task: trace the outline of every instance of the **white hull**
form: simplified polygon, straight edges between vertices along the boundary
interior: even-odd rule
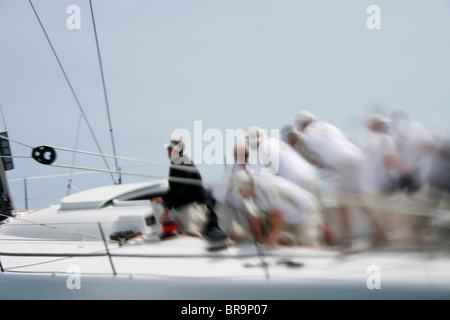
[[[111,262],[102,243],[76,242],[43,245],[39,242],[19,243],[29,248],[29,254],[39,248],[39,254],[30,257],[2,256],[2,264],[5,271],[0,276],[0,299],[199,299],[203,300],[220,299],[232,300],[287,299],[450,299],[450,261],[446,255],[438,252],[396,251],[364,252],[349,254],[303,248],[266,250],[263,258],[259,257],[254,246],[250,244],[214,252],[207,251],[203,240],[188,238],[180,238],[163,242],[135,244],[109,247]],[[379,279],[378,288],[374,285],[370,265],[379,267]],[[267,268],[262,268],[261,259],[267,262]],[[11,241],[11,251],[16,248]],[[294,266],[286,265],[289,260]],[[70,258],[61,256],[73,254]]]
[[[144,219],[150,214],[157,215],[157,208],[150,205],[148,201],[129,200],[147,190],[152,190],[154,185],[143,185],[121,186],[82,193],[64,199],[61,206],[56,206],[37,212],[24,215],[18,220],[11,221],[0,228],[0,260],[3,270],[0,274],[0,299],[139,299],[240,300],[313,299],[450,299],[450,261],[447,251],[435,249],[409,250],[371,250],[349,253],[344,253],[332,250],[297,247],[274,248],[262,250],[251,243],[237,245],[218,251],[208,251],[209,242],[197,238],[183,237],[162,241],[157,236],[160,226],[147,224]],[[130,240],[122,245],[109,239],[110,233],[131,228],[145,235]],[[100,236],[99,224],[104,232],[107,246]],[[89,238],[88,233],[95,237]]]

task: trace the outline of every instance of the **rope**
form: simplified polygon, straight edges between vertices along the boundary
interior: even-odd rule
[[[121,157],[114,155],[110,155],[99,153],[72,149],[52,146],[48,147],[58,150],[97,156],[104,158],[106,157],[146,163],[154,165],[158,165],[177,169],[181,171],[198,172],[197,167],[190,167],[159,162],[136,159],[127,157]],[[82,167],[72,165],[54,164],[49,164],[49,166],[64,168],[83,170],[88,172],[77,173],[80,174],[91,172],[101,172],[105,173],[136,176],[149,178],[166,179],[166,177],[156,175],[152,175],[135,173],[118,171],[116,170]],[[201,180],[191,178],[173,177],[169,177],[168,181],[202,186],[203,184]],[[62,174],[56,175],[32,177],[29,179],[37,179],[67,176],[67,174]],[[0,138],[6,139],[33,149],[33,147],[19,141],[0,135]],[[18,181],[24,179],[15,179],[9,181]],[[70,184],[65,186],[70,188]],[[74,175],[71,172],[69,176]]]
[[[116,158],[121,160],[139,162],[148,164],[153,165],[168,167],[172,167],[178,169],[182,171],[196,172],[199,169],[192,167],[182,167],[178,165],[173,165],[169,163],[164,162],[160,162],[145,160],[133,158],[120,156],[104,154],[94,152],[79,150],[60,147],[52,146],[48,146],[56,150],[60,150],[62,151],[78,153],[87,155],[98,156],[109,158]],[[111,171],[114,173],[121,173],[123,172],[117,171]],[[211,170],[210,168],[210,171],[218,171],[216,170]]]
[[[30,210],[34,210],[39,207],[53,198],[60,192],[65,188],[68,186],[66,185],[65,185],[59,189],[54,193],[45,199],[45,200],[31,208],[26,209],[17,211],[15,212],[25,212]]]
[[[115,158],[123,160],[141,162],[150,164],[155,165],[170,166],[169,164],[161,162],[150,161],[132,158],[105,154],[93,152],[80,150],[66,148],[54,146],[48,146],[56,150],[66,151],[67,152],[71,152],[89,155],[105,157],[110,158]]]
[[[143,177],[161,179],[167,179],[169,181],[175,182],[202,186],[203,185],[201,180],[191,178],[175,177],[166,177],[154,175],[143,174],[127,172],[119,172],[112,170],[101,169],[95,168],[82,167],[63,165],[53,164],[48,165],[51,166],[65,168],[71,168],[90,171],[109,173],[120,173],[126,175],[136,176]]]
[[[76,175],[89,174],[94,173],[91,171],[84,171],[86,172],[82,172],[65,174],[50,175],[44,176],[38,176],[32,177],[20,178],[8,180],[8,182],[12,182],[23,181],[24,179],[31,180],[43,179],[52,178],[64,177]]]
[[[30,156],[12,156],[0,155],[0,158],[33,158]]]
[[[134,158],[111,155],[100,153],[73,149],[54,146],[47,146],[49,147],[58,150],[83,154],[87,155],[98,156],[104,158],[111,158],[122,159],[122,160],[138,162],[167,167],[171,168],[175,168],[181,171],[196,172],[199,170],[195,167],[191,167],[169,164],[171,163],[160,162],[138,159]],[[68,168],[75,169],[84,169],[84,170],[101,172],[110,173],[134,175],[137,176],[161,178],[160,176],[153,176],[142,174],[131,173],[127,173],[119,171],[115,171],[108,168],[107,170],[103,169],[87,168],[78,167],[74,166],[50,164],[51,166]],[[0,139],[4,139],[20,144],[34,150],[34,147],[24,143],[2,135],[0,135]],[[30,156],[3,156],[6,157],[31,158]],[[36,177],[34,178],[57,177],[65,175],[53,175],[55,176]],[[210,169],[205,169],[207,170],[216,172],[218,170]],[[15,181],[20,179],[10,180]]]
[[[22,142],[12,139],[12,138],[1,135],[0,134],[0,138],[3,139],[14,142],[21,145],[25,146],[31,149],[35,148],[31,146]]]
[[[77,234],[90,237],[101,240],[103,238],[98,237],[94,235],[82,232],[64,229],[51,226],[46,224],[40,223],[25,219],[7,215],[3,214],[0,214],[0,216],[4,216],[5,217],[10,218],[35,225],[37,225],[49,228],[54,230],[59,231],[70,233]]]

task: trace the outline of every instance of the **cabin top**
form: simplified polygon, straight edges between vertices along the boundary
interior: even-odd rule
[[[61,205],[60,210],[92,209],[97,209],[103,207],[114,200],[126,201],[135,200],[149,199],[165,192],[168,185],[166,180],[160,180],[151,182],[106,186],[92,189],[74,194],[66,197],[61,200]]]

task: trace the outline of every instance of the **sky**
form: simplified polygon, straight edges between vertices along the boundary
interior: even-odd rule
[[[175,130],[182,128],[194,133],[195,123],[201,123],[203,131],[214,129],[224,133],[228,129],[244,129],[253,124],[268,129],[279,129],[292,122],[296,112],[308,109],[319,118],[335,124],[358,142],[364,130],[364,117],[368,112],[377,111],[387,115],[398,109],[407,111],[411,118],[422,123],[437,135],[447,134],[450,123],[450,0],[444,0],[188,0],[92,0],[112,127],[109,124],[90,9],[89,0],[32,0],[103,153],[136,159],[169,163],[164,146]],[[29,209],[56,203],[67,194],[68,175],[73,172],[73,192],[114,183],[110,174],[45,166],[30,158],[32,148],[45,145],[95,152],[100,152],[63,75],[28,0],[0,0],[0,103],[3,115],[3,125],[11,138],[23,144],[11,142],[12,155],[25,158],[14,158],[15,169],[6,173],[13,202],[18,210],[25,208],[25,177]],[[57,150],[56,164],[106,169],[103,158]],[[117,160],[122,171],[165,177],[168,167],[140,162]],[[213,181],[218,178],[223,165],[199,165],[204,180]],[[366,22],[373,15],[366,10],[372,5],[378,6],[380,29],[369,29]],[[66,22],[73,22],[73,11],[66,12],[73,4],[79,7],[79,29],[70,29]],[[122,183],[143,182],[153,179],[123,175]],[[114,160],[108,159],[109,168],[115,169]],[[114,136],[114,150],[111,141],[111,128]]]

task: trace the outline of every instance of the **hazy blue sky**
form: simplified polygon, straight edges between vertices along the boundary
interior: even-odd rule
[[[357,140],[361,133],[364,115],[375,108],[388,114],[395,109],[403,109],[436,132],[448,129],[450,117],[450,1],[446,0],[182,0],[92,0],[106,81],[117,155],[167,163],[166,151],[161,147],[176,128],[193,129],[194,120],[202,121],[203,128],[232,129],[255,125],[276,130],[289,123],[297,111],[305,108],[342,128]],[[74,148],[80,112],[28,1],[24,0],[0,0],[0,100],[10,137],[32,146],[49,145]],[[33,2],[105,153],[112,154],[108,122],[88,0],[34,0]],[[23,182],[19,178],[69,173],[68,169],[46,167],[30,159],[14,159],[16,170],[7,172],[13,197],[18,208],[23,209]],[[68,177],[28,180],[30,208],[67,184]],[[82,190],[113,182],[108,174],[94,173],[74,177],[73,184]],[[122,170],[166,176],[167,168],[150,166],[139,163],[119,161]],[[366,22],[370,15],[366,11],[370,5],[378,5],[381,10],[381,30],[368,30]],[[98,152],[83,121],[77,149]],[[65,12],[70,5],[80,6],[80,29],[70,30],[65,23],[71,15]],[[75,165],[106,168],[101,159],[77,155]],[[30,156],[31,150],[13,142],[12,149],[15,156]],[[72,155],[59,152],[56,163],[72,164]],[[213,180],[219,175],[204,170],[205,180]],[[143,178],[123,177],[124,182],[147,181]]]

